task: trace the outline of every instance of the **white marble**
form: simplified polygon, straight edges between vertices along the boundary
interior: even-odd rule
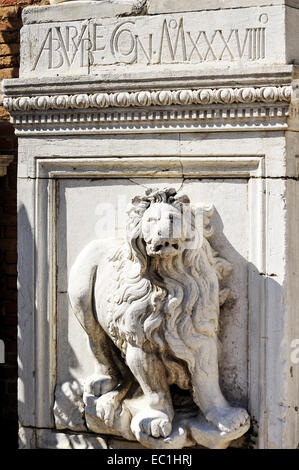
[[[296,46],[298,37],[297,26],[299,11],[282,4],[247,8],[204,10],[191,12],[132,16],[120,18],[107,18],[91,6],[92,16],[76,20],[72,13],[71,4],[57,5],[61,10],[57,18],[53,15],[37,22],[36,18],[40,7],[31,7],[24,11],[25,24],[21,32],[21,58],[20,77],[25,77],[97,75],[106,66],[114,67],[118,64],[125,64],[134,70],[141,66],[149,69],[157,65],[182,63],[188,69],[199,63],[201,70],[213,66],[217,68],[228,67],[237,64],[250,66],[257,63],[262,65],[292,63],[298,60],[298,50]]]
[[[283,5],[289,6],[295,8],[299,8],[298,1],[296,0],[208,0],[156,0],[147,0],[148,14],[155,14],[177,12],[197,11],[200,10],[239,9],[244,8]]]
[[[22,15],[23,23],[38,23],[56,21],[61,21],[61,18],[70,15],[73,20],[82,19],[87,19],[95,15],[99,17],[109,17],[125,15],[139,14],[142,10],[146,0],[77,0],[70,1],[68,0],[50,0],[50,5],[55,5],[51,8],[42,5],[37,9],[28,7],[22,11]],[[62,5],[58,5],[56,4],[62,3]]]
[[[82,450],[87,449],[107,449],[107,443],[103,438],[79,433],[74,434],[70,433],[56,432],[52,430],[46,429],[39,429],[35,431],[36,437],[36,448],[47,449],[78,449]]]
[[[246,411],[240,408],[230,407],[219,388],[217,341],[219,306],[224,304],[231,291],[220,283],[232,272],[233,266],[214,252],[208,241],[213,230],[209,222],[214,210],[212,206],[192,206],[188,197],[170,187],[159,190],[148,189],[145,195],[135,195],[128,209],[128,215],[126,235],[127,242],[121,242],[119,238],[104,240],[99,239],[89,243],[78,256],[70,272],[68,291],[73,311],[90,338],[90,346],[97,361],[94,374],[85,381],[83,399],[86,406],[86,415],[103,422],[111,429],[117,429],[126,439],[131,432],[146,447],[147,437],[166,438],[172,435],[172,423],[175,413],[169,386],[174,384],[183,389],[190,390],[194,401],[205,417],[220,432],[219,437],[238,431],[237,438],[249,429],[249,420]],[[140,386],[145,398],[140,408],[135,404],[131,422],[119,408],[133,384],[130,373]],[[113,351],[111,340],[120,350],[125,361],[119,366],[121,359],[117,350]],[[126,420],[126,424],[116,424],[119,415]],[[174,448],[185,444],[174,439]],[[208,447],[220,446],[212,439]],[[205,441],[197,440],[197,444],[206,445]],[[90,292],[94,292],[94,298],[90,298]]]
[[[298,2],[291,0],[186,2],[149,0],[133,11],[135,2],[75,2],[24,9],[21,45],[21,78],[3,81],[4,105],[9,111],[19,139],[18,176],[19,241],[19,394],[20,446],[27,448],[118,447],[178,448],[198,444],[219,449],[240,444],[235,440],[247,430],[248,422],[241,424],[249,412],[252,428],[240,441],[243,446],[249,442],[257,448],[297,448],[298,444],[298,410],[299,370],[292,358],[292,345],[299,336],[297,289],[299,277],[298,239],[298,135],[299,123]],[[183,361],[177,378],[181,386],[192,361],[199,368],[208,352],[215,371],[201,382],[190,373],[196,406],[191,410],[190,397],[169,388],[170,377],[162,379],[167,369],[160,354],[147,364],[154,372],[148,375],[139,354],[152,354],[142,332],[154,333],[155,319],[138,323],[140,336],[134,338],[130,316],[118,318],[115,331],[107,322],[132,270],[141,266],[134,258],[123,268],[117,255],[112,263],[101,239],[112,239],[124,249],[126,237],[126,206],[137,195],[142,196],[149,187],[174,188],[179,196],[186,194],[193,205],[215,206],[210,220],[215,232],[207,241],[233,268],[222,284],[231,291],[219,312],[218,331],[206,336],[209,344],[196,362],[193,357],[205,335],[197,341],[186,333],[184,345],[173,349],[175,358]],[[160,289],[167,288],[171,294],[164,304],[157,291],[145,301],[168,314],[164,332],[171,328],[170,306],[175,304],[188,310],[188,298],[195,298],[192,285],[178,278],[180,269],[171,277],[164,276]],[[100,350],[109,336],[117,367],[124,372],[118,381],[109,370],[99,370],[99,363],[107,358]],[[88,314],[88,286],[92,286],[89,261],[98,267],[100,281],[95,280],[95,319]],[[149,249],[139,261],[153,259],[147,221],[143,223],[141,247]],[[68,295],[74,300],[87,300],[81,313],[87,334],[75,317]],[[140,396],[126,396],[131,379],[140,383]],[[225,298],[225,289],[219,297],[214,282],[214,311]],[[214,265],[201,281],[210,282],[218,268]],[[164,227],[168,205],[155,223]],[[97,344],[100,325],[105,328],[104,343]],[[182,317],[170,331],[174,334],[184,325]],[[124,291],[118,305],[120,310],[129,299]],[[182,282],[183,300],[178,297],[177,282]],[[94,258],[93,248],[103,255],[101,262]],[[178,412],[181,405],[186,405],[191,414]],[[83,257],[86,246],[91,248],[90,259]],[[139,271],[140,280],[146,285],[148,278]],[[159,346],[169,352],[171,348],[166,341]],[[171,268],[170,258],[164,258],[165,268]],[[123,347],[124,357],[119,358],[117,347]],[[117,286],[117,275],[123,276],[124,282]],[[148,395],[141,390],[150,381]],[[205,302],[201,313],[210,311]],[[121,11],[127,16],[115,16]],[[122,393],[125,399],[118,405]],[[215,400],[218,405],[209,410]]]

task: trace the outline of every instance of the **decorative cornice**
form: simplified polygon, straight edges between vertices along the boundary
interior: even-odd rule
[[[5,176],[7,173],[7,168],[12,161],[14,157],[13,155],[0,155],[0,177],[3,176]]]
[[[118,108],[135,107],[166,106],[170,106],[175,105],[179,106],[194,105],[231,104],[235,103],[250,104],[259,102],[268,104],[280,102],[290,102],[291,98],[292,86],[283,86],[279,87],[273,86],[269,87],[223,88],[213,89],[202,88],[194,90],[190,89],[150,91],[105,93],[77,94],[66,95],[66,94],[39,96],[5,97],[3,101],[3,105],[9,112],[16,111],[33,111],[79,109],[90,109],[88,108],[100,109],[118,107]]]
[[[247,106],[240,108],[220,109],[216,107],[196,109],[188,108],[175,109],[131,111],[123,110],[96,112],[57,112],[30,114],[18,114],[12,118],[18,135],[34,135],[41,134],[45,135],[51,133],[58,135],[75,133],[80,134],[149,133],[156,132],[163,133],[171,132],[222,131],[267,130],[281,130],[287,128],[288,107],[263,107],[257,108]]]
[[[102,92],[67,94],[54,94],[26,96],[11,95],[4,97],[3,104],[10,113],[18,135],[55,134],[124,133],[213,131],[270,130],[288,128],[289,111],[292,94],[292,85],[283,86],[235,87],[171,89],[135,91]]]

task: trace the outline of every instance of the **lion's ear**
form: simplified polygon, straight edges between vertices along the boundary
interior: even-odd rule
[[[209,220],[212,216],[214,212],[214,205],[212,204],[208,205],[204,204],[192,204],[192,210],[194,214],[195,215],[199,213],[203,215],[204,217],[205,224],[209,224]]]
[[[195,204],[197,205],[192,205],[192,210],[196,223],[197,227],[202,227],[203,231],[204,237],[207,238],[211,237],[213,234],[213,228],[210,224],[210,219],[212,216],[214,212],[214,208],[213,204],[209,205],[203,204]]]
[[[133,206],[140,204],[141,200],[142,202],[142,197],[138,196],[135,196],[132,200],[132,205],[135,205]]]
[[[228,288],[224,288],[220,290],[219,295],[219,303],[221,307],[224,303],[225,303],[227,299],[230,294],[231,290]]]

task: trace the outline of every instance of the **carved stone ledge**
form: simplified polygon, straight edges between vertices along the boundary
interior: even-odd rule
[[[14,156],[10,155],[0,155],[0,177],[3,176],[5,176],[7,173],[7,168],[9,165],[13,160]]]
[[[71,113],[46,113],[37,115],[20,113],[12,118],[17,135],[30,135],[51,133],[57,135],[72,133],[78,134],[87,133],[93,134],[100,133],[104,134],[121,133],[185,132],[200,131],[230,131],[287,129],[288,107],[264,107],[259,109],[250,107],[223,109],[215,108],[205,108],[199,111],[192,109],[184,109],[177,111],[166,110],[162,111],[131,111],[125,112],[120,110],[114,111],[110,110],[98,113],[89,112]]]
[[[224,131],[249,129],[282,129],[287,127],[287,120],[292,91],[292,86],[275,86],[271,87],[246,87],[207,89],[208,88],[151,91],[79,94],[74,94],[10,97],[4,98],[4,105],[11,114],[13,123],[16,127],[18,134],[43,134],[49,131],[54,134],[75,133],[85,132],[89,133],[134,132],[169,132],[202,130],[207,131],[220,130]]]
[[[5,107],[8,111],[49,110],[100,108],[98,109],[113,107],[145,107],[154,106],[186,105],[199,104],[197,105],[217,104],[248,103],[262,102],[267,103],[290,102],[291,98],[292,86],[287,86],[275,87],[264,87],[228,88],[208,89],[204,88],[195,90],[190,89],[172,90],[130,92],[104,93],[43,96],[5,97],[3,103]]]

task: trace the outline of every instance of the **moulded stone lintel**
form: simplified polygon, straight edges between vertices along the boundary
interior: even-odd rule
[[[252,130],[258,129],[269,130],[286,129],[288,125],[289,107],[293,91],[291,84],[279,86],[227,86],[211,88],[186,86],[180,89],[164,87],[155,91],[150,88],[131,90],[129,85],[127,90],[120,91],[116,89],[107,91],[93,92],[95,84],[91,83],[88,93],[70,93],[68,83],[64,86],[65,94],[54,93],[51,85],[48,90],[50,94],[32,93],[23,96],[10,94],[17,88],[8,83],[7,89],[9,94],[4,98],[4,105],[11,115],[18,134],[42,134],[49,131],[58,135],[65,133],[95,133],[170,132],[204,131]]]
[[[148,14],[155,14],[175,12],[197,11],[202,10],[234,9],[237,8],[245,8],[261,6],[266,6],[283,5],[295,8],[299,8],[299,4],[297,0],[229,0],[231,1],[223,0],[183,0],[147,0]]]
[[[90,1],[76,1],[66,2],[63,0],[49,0],[52,5],[48,6],[28,7],[23,10],[22,15],[23,24],[45,23],[50,22],[61,21],[61,19],[71,16],[72,20],[84,20],[96,16],[103,18],[108,17],[114,17],[122,15],[127,15],[138,14],[144,6],[145,0],[112,0]]]
[[[5,176],[7,173],[7,168],[12,161],[14,157],[13,155],[0,155],[0,176]]]
[[[132,72],[141,68],[154,70],[157,66],[164,65],[184,64],[186,69],[192,69],[196,65],[200,66],[200,72],[212,66],[223,71],[223,63],[227,69],[237,64],[241,67],[255,65],[291,64],[298,61],[297,35],[298,9],[288,7],[285,2],[279,4],[245,8],[221,9],[222,1],[217,10],[203,10],[166,13],[155,15],[134,15],[134,8],[131,8],[133,15],[110,18],[98,12],[98,6],[107,4],[101,2],[93,8],[94,2],[67,3],[50,7],[33,7],[24,10],[24,25],[21,32],[21,54],[20,77],[46,77],[90,75],[99,75],[105,66],[115,71],[115,66],[126,65]],[[79,8],[89,11],[87,15],[78,14]]]

